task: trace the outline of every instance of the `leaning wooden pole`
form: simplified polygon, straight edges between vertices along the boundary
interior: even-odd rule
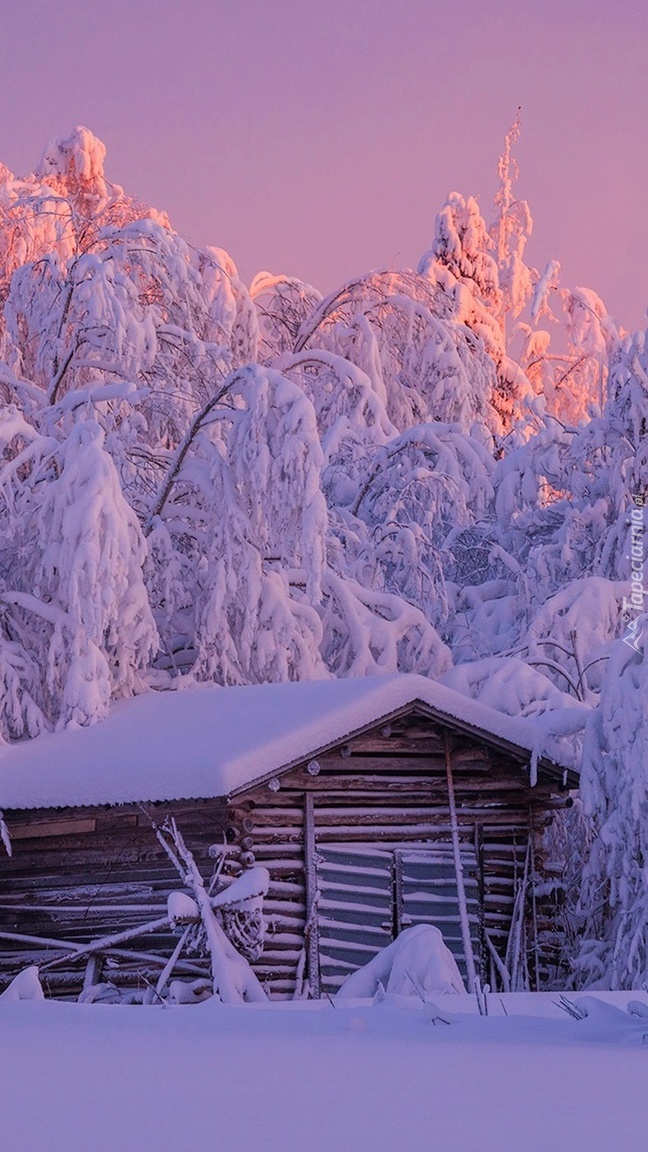
[[[307,950],[308,972],[308,982],[311,998],[318,999],[321,994],[321,982],[319,952],[319,936],[317,915],[318,893],[314,806],[314,796],[308,791],[305,795],[304,816],[304,843],[306,902],[306,913],[305,946]]]
[[[451,824],[451,832],[456,879],[462,938],[469,986],[470,992],[475,991],[477,984],[477,975],[471,937],[460,847],[459,830],[457,815],[452,769],[451,746],[449,732],[445,731],[444,738],[445,762]]]

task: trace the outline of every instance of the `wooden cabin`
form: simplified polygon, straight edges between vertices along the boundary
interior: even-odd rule
[[[0,750],[0,801],[13,852],[0,858],[0,980],[5,983],[25,964],[39,963],[46,994],[75,997],[87,982],[107,980],[121,988],[153,985],[177,941],[165,920],[168,894],[183,885],[152,829],[173,815],[207,882],[218,865],[223,881],[254,865],[265,865],[272,881],[263,907],[270,928],[255,969],[271,996],[291,997],[306,982],[312,996],[335,993],[344,979],[410,924],[436,923],[466,976],[468,967],[459,909],[467,909],[474,963],[483,983],[547,988],[555,978],[558,932],[552,907],[534,895],[544,883],[543,832],[578,781],[570,766],[543,759],[530,769],[538,734],[532,722],[502,715],[426,678],[411,675],[233,688],[202,686],[190,691],[153,693],[116,705],[107,720],[93,728],[64,732]],[[209,972],[205,956],[182,954],[175,973],[188,981]],[[79,945],[97,945],[75,958]],[[124,936],[145,924],[148,932]]]

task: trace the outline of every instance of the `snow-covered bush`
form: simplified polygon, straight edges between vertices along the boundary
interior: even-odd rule
[[[365,965],[349,976],[336,994],[336,999],[371,998],[382,988],[388,993],[422,998],[432,993],[465,993],[465,987],[454,957],[445,943],[440,929],[430,924],[419,924],[402,931],[394,941],[382,949]]]

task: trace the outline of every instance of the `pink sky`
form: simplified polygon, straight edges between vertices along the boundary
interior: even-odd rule
[[[413,266],[430,242],[436,212],[451,189],[478,196],[487,219],[495,186],[495,167],[503,136],[522,104],[523,135],[516,149],[521,171],[518,192],[529,201],[536,226],[529,257],[538,267],[554,256],[562,262],[564,284],[594,287],[623,325],[640,326],[648,303],[648,147],[648,6],[644,0],[451,0],[112,0],[108,5],[94,0],[1,0],[0,71],[3,82],[0,158],[19,175],[31,171],[48,140],[84,123],[108,145],[107,175],[167,212],[176,228],[192,242],[227,248],[247,281],[260,269],[293,273],[328,291],[353,274],[384,265]]]

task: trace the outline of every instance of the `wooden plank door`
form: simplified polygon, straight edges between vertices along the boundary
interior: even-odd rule
[[[327,844],[318,847],[318,926],[321,988],[325,993],[335,994],[348,975],[365,964],[383,947],[393,940],[394,906],[393,853],[362,844],[344,845]]]
[[[398,932],[417,924],[428,923],[439,928],[446,944],[455,958],[462,976],[466,982],[467,972],[462,937],[457,884],[452,848],[449,844],[414,850],[398,850],[395,855],[396,903],[396,928]],[[461,854],[470,932],[477,969],[480,970],[480,924],[481,914],[477,860],[474,851],[468,846],[463,846]]]

